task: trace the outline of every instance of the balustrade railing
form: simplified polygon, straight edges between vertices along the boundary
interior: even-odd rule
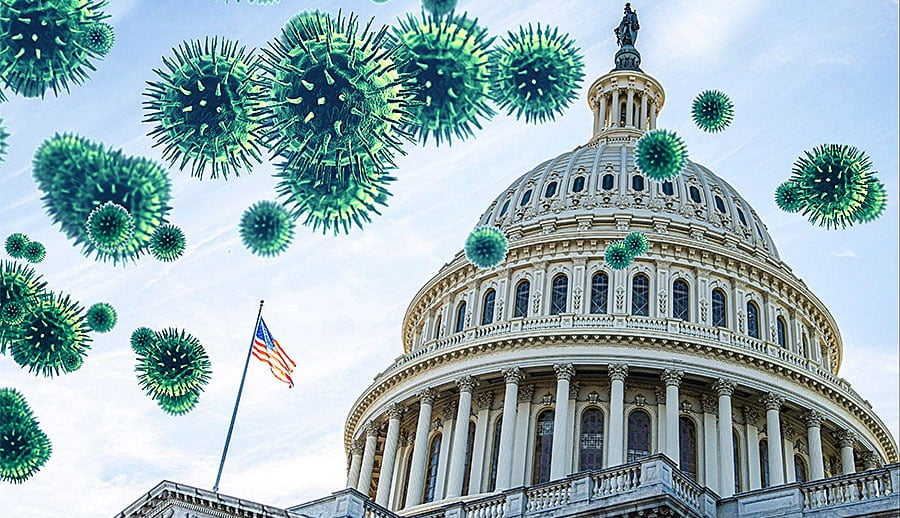
[[[677,496],[690,506],[693,509],[699,512],[701,508],[701,501],[702,489],[695,482],[691,480],[679,470],[673,470],[672,481],[673,479],[673,487]]]
[[[566,480],[546,484],[526,490],[526,512],[540,511],[564,506],[568,503],[571,492],[571,482]]]
[[[888,469],[883,468],[878,470],[874,470],[829,480],[818,481],[805,484],[802,488],[803,505],[805,510],[816,510],[849,503],[860,502],[878,499],[895,494],[900,488],[893,487],[890,473]]]
[[[466,518],[502,518],[504,514],[505,494],[484,499],[466,503],[464,509]]]
[[[593,486],[592,496],[596,498],[619,494],[630,491],[640,486],[641,480],[641,466],[638,464],[625,467],[621,469],[604,471],[591,475]]]
[[[396,518],[395,514],[380,506],[368,499],[365,499],[364,504],[365,518]]]

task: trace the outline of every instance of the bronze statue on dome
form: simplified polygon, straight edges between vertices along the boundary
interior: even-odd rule
[[[614,31],[617,38],[617,42],[620,47],[629,46],[634,46],[640,28],[636,11],[631,9],[630,3],[626,3],[625,5],[623,18],[619,25]]]

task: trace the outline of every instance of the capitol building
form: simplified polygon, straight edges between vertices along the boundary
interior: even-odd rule
[[[733,187],[704,166],[690,162],[677,179],[661,182],[645,178],[634,165],[635,144],[645,131],[655,128],[666,99],[662,84],[641,69],[638,51],[626,44],[617,52],[613,70],[592,82],[586,102],[593,115],[593,136],[570,151],[551,158],[516,179],[485,209],[477,224],[499,227],[509,239],[509,255],[494,269],[477,269],[460,251],[414,294],[402,323],[403,355],[382,371],[351,407],[344,431],[347,460],[346,488],[309,503],[281,509],[172,482],[162,482],[123,511],[118,517],[463,518],[578,517],[769,517],[900,516],[900,458],[895,440],[867,401],[839,376],[844,351],[838,326],[828,309],[783,260],[758,213]],[[612,270],[603,259],[606,247],[634,230],[647,234],[651,249],[623,270]]]

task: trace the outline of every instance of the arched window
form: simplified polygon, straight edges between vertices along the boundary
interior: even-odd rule
[[[455,332],[459,333],[463,331],[465,324],[466,302],[461,302],[458,307],[457,312],[456,319]]]
[[[469,494],[469,487],[473,454],[473,450],[475,435],[475,422],[469,421],[468,432],[464,470],[464,477],[462,491],[461,495],[465,496]]]
[[[438,466],[440,454],[442,437],[439,433],[431,441],[426,472],[426,476],[424,494],[424,503],[434,501],[438,470]]]
[[[684,280],[678,279],[673,284],[673,293],[672,304],[673,318],[688,321],[689,319],[689,286]]]
[[[726,209],[724,203],[724,202],[721,197],[717,196],[715,196],[714,201],[717,211],[723,214],[726,214]]]
[[[644,180],[643,176],[639,175],[632,176],[632,189],[635,191],[644,191]]]
[[[555,195],[557,190],[557,185],[558,185],[556,181],[553,181],[548,184],[545,190],[544,196],[545,198],[549,198]]]
[[[552,282],[551,301],[550,314],[555,315],[566,312],[567,308],[567,298],[568,280],[567,276],[563,274],[560,274],[553,278]]]
[[[442,314],[438,313],[433,333],[433,338],[436,339],[440,338],[441,327],[442,321]]]
[[[779,315],[776,320],[776,325],[777,341],[778,345],[782,347],[786,347],[787,342],[786,335],[786,326],[784,318]]]
[[[539,484],[550,480],[552,445],[554,430],[554,410],[546,410],[539,415],[537,419],[535,439],[535,445],[532,476],[532,484]]]
[[[496,421],[494,428],[494,432],[492,446],[491,454],[490,475],[488,491],[493,492],[496,488],[496,482],[498,467],[500,443],[502,426],[502,414]]]
[[[632,315],[649,316],[649,278],[643,274],[636,274],[632,280]]]
[[[627,462],[633,462],[650,455],[650,442],[651,438],[650,421],[650,417],[648,413],[642,410],[635,410],[629,414],[627,426]]]
[[[508,210],[510,202],[510,199],[507,199],[503,205],[499,214],[498,217],[503,217],[506,213]]]
[[[679,456],[679,468],[692,480],[697,481],[697,461],[696,426],[693,420],[687,417],[680,417],[679,422],[679,445],[680,449]]]
[[[532,192],[532,190],[528,189],[524,194],[521,200],[520,201],[519,205],[522,206],[526,205],[530,200]]]
[[[608,291],[609,283],[607,274],[603,272],[598,272],[592,276],[591,291],[591,307],[590,312],[593,314],[606,314],[607,312]]]
[[[674,186],[672,182],[667,180],[662,183],[662,191],[665,195],[672,196],[674,195]]]
[[[712,292],[712,325],[716,327],[727,327],[726,306],[726,296],[723,290],[716,288]]]
[[[602,411],[598,408],[589,408],[583,412],[581,421],[580,442],[580,450],[579,471],[601,469],[602,467],[602,449],[604,428],[603,415]]]
[[[614,186],[614,176],[611,174],[606,174],[602,177],[601,188],[604,190],[612,190]]]
[[[747,331],[749,336],[759,339],[760,338],[759,319],[759,313],[758,306],[753,302],[751,301],[747,303]]]
[[[769,472],[768,451],[767,440],[763,440],[759,442],[759,456],[760,468],[761,486],[764,488],[769,487]]]
[[[530,294],[530,283],[528,280],[524,280],[519,282],[516,288],[516,292],[514,312],[514,317],[526,317],[528,312],[528,305]]]
[[[576,193],[584,190],[585,184],[585,176],[577,176],[573,181],[572,191]]]
[[[694,203],[701,203],[702,200],[699,189],[695,186],[690,186],[689,191],[689,195],[691,199]]]
[[[733,460],[734,482],[734,493],[736,494],[741,492],[741,486],[740,479],[741,481],[740,465],[741,467],[740,458],[740,442],[737,434],[733,429],[733,449],[734,453]]]
[[[796,482],[806,482],[808,479],[806,465],[803,459],[800,455],[794,454],[794,466],[795,476]]]
[[[482,312],[481,325],[486,325],[492,323],[494,319],[494,310],[496,293],[494,289],[489,289],[485,294],[483,300]]]

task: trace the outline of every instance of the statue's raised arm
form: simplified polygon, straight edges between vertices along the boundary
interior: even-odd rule
[[[639,28],[640,28],[636,11],[631,10],[630,3],[626,3],[625,5],[623,18],[619,25],[614,31],[617,38],[617,42],[620,47],[625,46],[634,46]]]

